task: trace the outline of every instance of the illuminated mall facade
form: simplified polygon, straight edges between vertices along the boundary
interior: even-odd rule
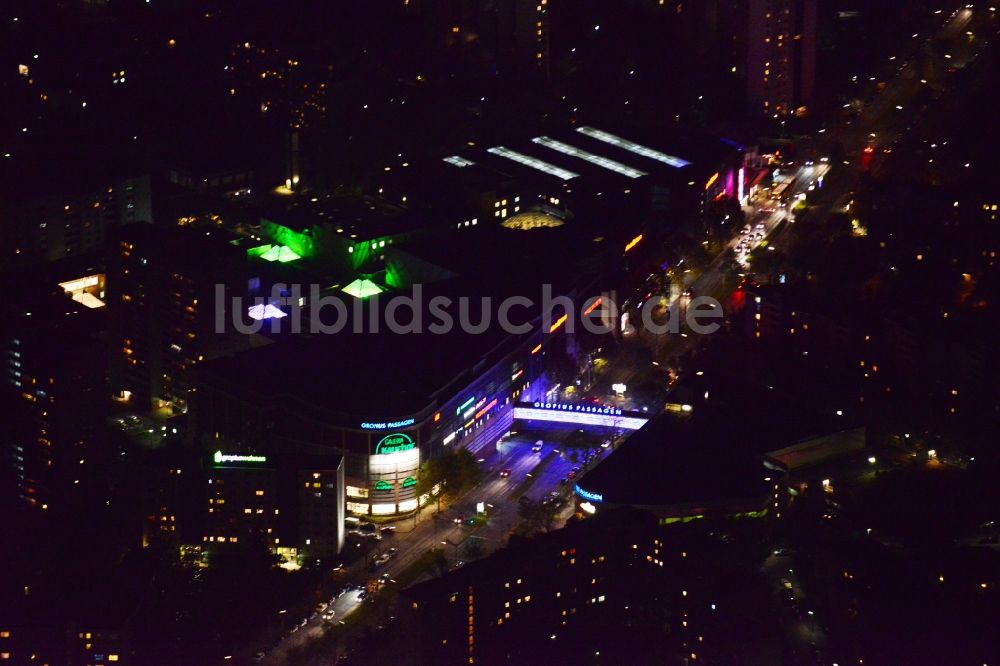
[[[424,408],[406,413],[379,413],[376,401],[370,413],[348,413],[338,410],[318,395],[315,400],[303,395],[274,394],[263,385],[246,383],[207,363],[199,388],[194,415],[201,447],[235,455],[267,455],[269,460],[337,454],[344,457],[344,478],[347,513],[357,515],[392,515],[409,513],[429,499],[429,493],[418,499],[418,470],[422,462],[447,450],[465,447],[475,453],[493,444],[512,428],[515,401],[529,399],[541,344],[532,337],[509,340],[495,355],[483,358],[429,398]]]

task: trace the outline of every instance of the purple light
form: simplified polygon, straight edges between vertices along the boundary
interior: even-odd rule
[[[647,423],[647,419],[643,418],[618,415],[524,407],[515,407],[513,411],[513,418],[530,420],[567,423],[579,425],[613,427],[629,430],[637,430]]]
[[[275,306],[270,304],[259,304],[248,308],[248,315],[253,319],[258,321],[266,319],[279,319],[287,316],[287,314]]]

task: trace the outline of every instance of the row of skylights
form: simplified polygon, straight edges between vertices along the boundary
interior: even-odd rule
[[[577,148],[571,145],[544,136],[533,138],[533,142],[564,154],[578,158],[633,179],[646,175],[643,171],[633,168],[614,160]]]
[[[629,151],[642,156],[659,161],[673,167],[678,168],[687,166],[691,163],[682,159],[633,142],[610,133],[587,126],[577,128],[577,131],[587,136],[603,142]]]
[[[488,152],[557,177],[563,180],[568,180],[580,176],[578,174],[550,163],[510,149],[503,146],[489,148]]]
[[[471,166],[475,164],[475,162],[457,155],[453,155],[441,158],[446,162],[455,166],[460,167],[466,167]]]

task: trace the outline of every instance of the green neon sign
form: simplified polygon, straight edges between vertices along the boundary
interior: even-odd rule
[[[457,415],[461,415],[465,409],[474,404],[476,399],[475,396],[471,397],[461,405],[457,408],[456,413]]]
[[[418,483],[414,477],[406,477],[402,482],[402,488],[407,488],[415,486]]]
[[[230,463],[263,463],[267,461],[267,456],[253,455],[224,454],[218,449],[213,456],[213,460],[215,464]]]
[[[388,435],[381,439],[376,446],[375,451],[375,455],[384,455],[414,449],[416,445],[410,436],[404,433],[397,433]]]
[[[377,491],[390,491],[394,488],[392,484],[384,480],[380,480],[375,483],[374,488]]]

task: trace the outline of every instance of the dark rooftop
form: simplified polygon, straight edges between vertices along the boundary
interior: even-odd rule
[[[340,333],[325,335],[288,335],[276,343],[201,364],[199,370],[211,384],[218,377],[228,389],[263,394],[274,400],[292,399],[311,409],[358,421],[414,415],[435,406],[438,394],[456,380],[471,381],[473,368],[498,358],[520,341],[492,327],[480,335],[467,334],[460,331],[439,335],[425,331],[430,319],[425,316],[424,332],[408,334],[387,333],[384,317],[379,332],[354,333],[349,325]],[[409,317],[404,310],[397,316],[401,323],[407,322]],[[335,315],[324,313],[324,321],[332,321]],[[373,307],[370,299],[365,308]]]
[[[638,431],[602,463],[578,482],[585,490],[603,495],[605,503],[655,507],[659,506],[736,503],[763,498],[769,493],[771,483],[763,480],[768,474],[760,457],[747,453],[741,453],[732,440],[739,437],[739,430],[730,423],[714,418],[680,420],[662,415]]]

